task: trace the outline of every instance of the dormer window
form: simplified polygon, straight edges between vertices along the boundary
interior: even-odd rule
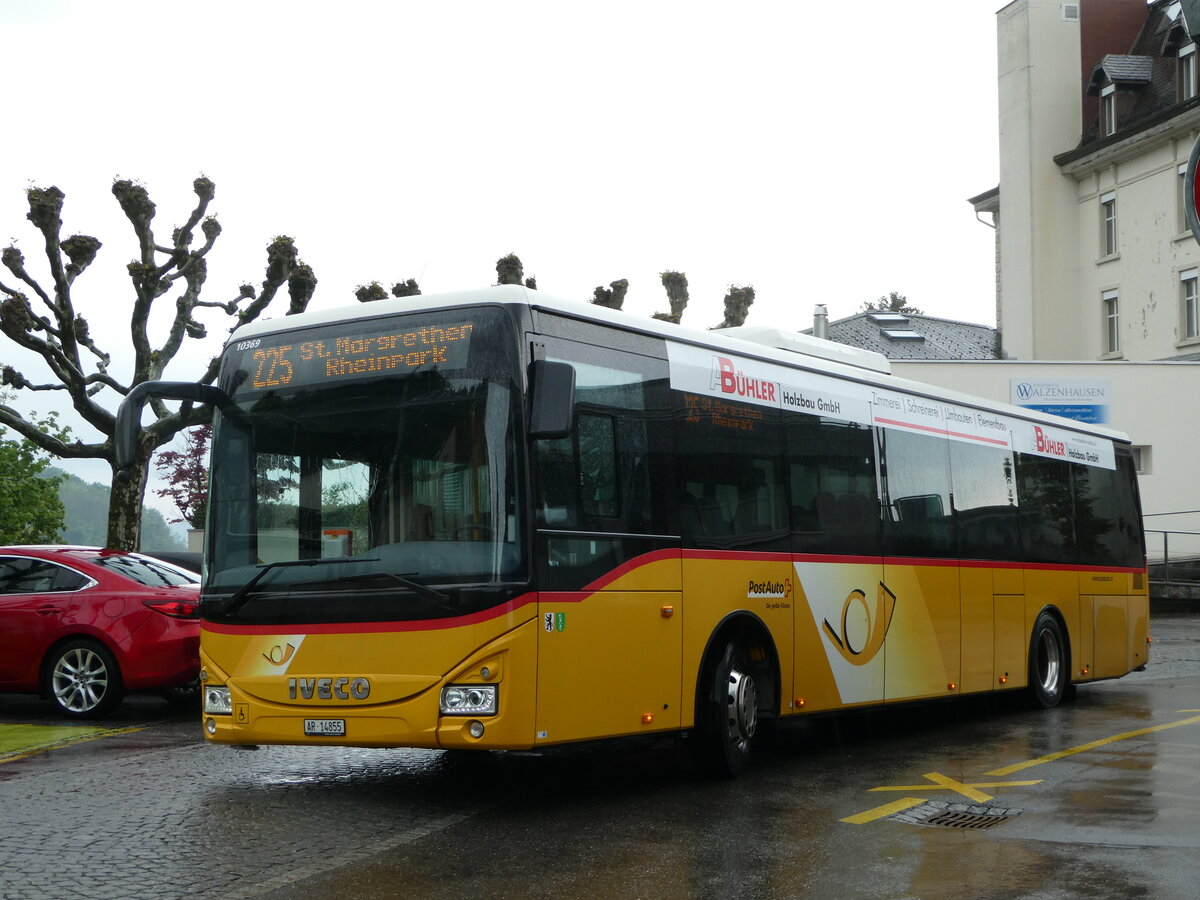
[[[1179,49],[1177,60],[1177,101],[1183,102],[1197,95],[1197,65],[1196,46],[1193,42]]]
[[[1116,98],[1115,85],[1109,84],[1100,90],[1100,133],[1103,138],[1115,134],[1117,129]]]
[[[1119,118],[1132,112],[1146,89],[1152,83],[1153,61],[1149,56],[1108,54],[1093,68],[1086,91],[1087,95],[1099,97],[1099,137],[1102,139],[1116,134],[1120,125]]]

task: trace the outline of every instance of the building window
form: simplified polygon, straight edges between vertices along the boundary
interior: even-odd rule
[[[1200,281],[1197,269],[1193,268],[1180,273],[1184,332],[1184,339],[1194,339],[1200,337]]]
[[[1106,354],[1115,354],[1120,352],[1119,327],[1119,298],[1117,290],[1107,290],[1102,293],[1102,303],[1105,331],[1105,342],[1104,346]]]
[[[1132,446],[1130,449],[1137,474],[1142,475],[1146,475],[1151,474],[1151,447],[1148,445],[1144,446]]]
[[[1177,67],[1177,98],[1180,103],[1197,95],[1197,67],[1196,44],[1189,44],[1178,52]]]
[[[1116,201],[1116,195],[1114,191],[1100,196],[1100,202],[1102,233],[1102,256],[1106,257],[1115,255],[1118,251],[1117,236]]]
[[[1177,193],[1176,191],[1178,214],[1178,233],[1183,234],[1189,232],[1190,228],[1187,217],[1186,175],[1187,163],[1179,165],[1178,170]]]
[[[1115,85],[1109,84],[1100,91],[1100,132],[1102,138],[1115,134],[1117,127],[1116,118]]]

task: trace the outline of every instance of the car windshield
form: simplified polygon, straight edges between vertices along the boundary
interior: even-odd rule
[[[175,586],[199,583],[199,578],[191,573],[153,559],[125,554],[100,554],[86,560],[91,563],[147,586]]]
[[[259,595],[282,592],[319,594],[336,603],[336,596],[372,592],[404,595],[432,615],[445,614],[439,592],[422,590],[431,583],[463,585],[511,581],[523,572],[516,466],[518,391],[514,381],[512,341],[476,339],[469,352],[439,356],[436,363],[405,371],[329,380],[303,373],[299,356],[286,384],[263,389],[258,383],[230,390],[237,410],[218,412],[213,440],[207,595],[237,596],[227,610],[255,607]],[[284,347],[343,347],[328,326]],[[403,333],[405,319],[396,318],[387,330]]]

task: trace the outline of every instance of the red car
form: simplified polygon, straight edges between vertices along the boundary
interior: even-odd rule
[[[199,666],[198,577],[193,573],[145,555],[75,546],[0,546],[0,692],[40,693],[53,700],[61,712],[72,718],[93,719],[109,714],[130,690],[158,690],[179,700],[195,687]]]

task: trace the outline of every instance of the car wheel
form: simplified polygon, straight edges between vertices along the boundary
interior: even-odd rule
[[[1029,684],[1033,699],[1037,706],[1046,709],[1058,706],[1066,694],[1069,681],[1069,659],[1061,627],[1057,619],[1048,612],[1042,612],[1035,623],[1031,640],[1029,662]]]
[[[752,743],[758,724],[758,689],[745,653],[737,643],[729,642],[711,672],[710,692],[701,707],[696,735],[698,756],[703,766],[715,775],[731,778],[743,772],[749,762]]]
[[[51,699],[62,713],[74,718],[95,719],[108,715],[122,700],[122,681],[116,660],[107,648],[95,641],[84,639],[76,639],[56,648],[46,662],[46,681]]]

